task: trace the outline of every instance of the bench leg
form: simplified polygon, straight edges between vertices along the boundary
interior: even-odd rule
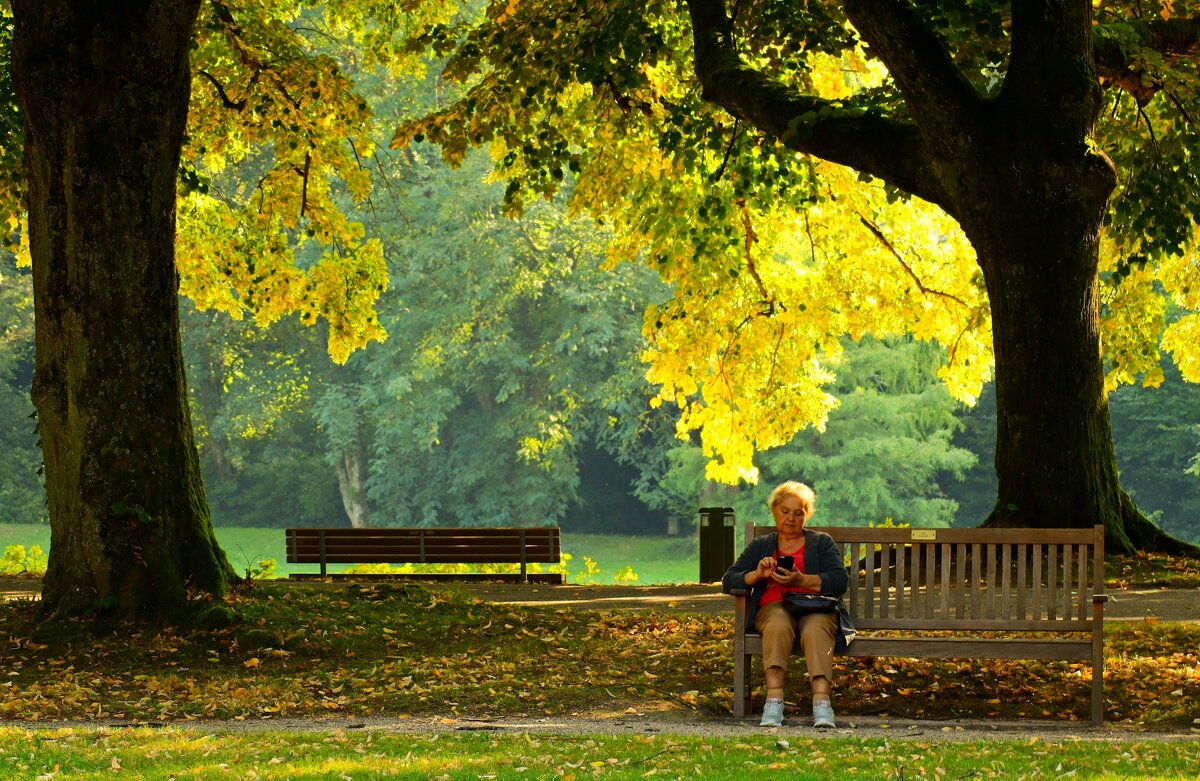
[[[1104,670],[1103,647],[1103,602],[1097,602],[1093,604],[1092,693],[1091,721],[1094,726],[1101,726],[1103,722],[1103,682]]]
[[[325,531],[321,530],[319,533],[319,545],[320,567],[320,574],[323,579],[327,574],[326,557],[326,542]]]
[[[750,682],[752,667],[752,656],[740,652],[735,652],[734,667],[733,702],[733,714],[735,718],[742,719],[747,716],[751,708],[751,697]]]
[[[735,595],[734,614],[734,640],[733,644],[734,664],[733,699],[732,707],[734,718],[741,719],[746,717],[751,708],[750,682],[752,670],[752,656],[746,652],[747,598],[744,594]]]

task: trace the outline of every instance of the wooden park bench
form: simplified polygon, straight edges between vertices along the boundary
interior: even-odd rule
[[[527,566],[532,563],[560,564],[561,560],[559,527],[527,527],[523,528],[289,528],[285,530],[287,563],[320,564],[320,575],[292,574],[292,578],[326,578],[328,564],[348,563],[429,564],[520,564],[520,573],[405,573],[403,577],[450,580],[467,580],[476,579],[547,583],[563,583],[562,573],[530,573]],[[365,576],[356,574],[349,577],[360,578]]]
[[[1103,720],[1103,694],[1104,530],[1101,525],[1088,529],[1008,529],[824,528],[842,547],[850,572],[849,589],[844,599],[858,633],[845,655],[867,657],[1090,660],[1092,666],[1091,721],[1098,726]],[[752,658],[761,657],[762,639],[753,626],[746,627],[748,590],[735,590],[735,615],[733,711],[741,719],[750,711]],[[747,540],[776,529],[751,523],[746,526]],[[793,653],[801,654],[798,637]]]

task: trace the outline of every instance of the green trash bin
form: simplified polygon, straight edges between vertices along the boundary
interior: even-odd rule
[[[701,516],[699,527],[699,583],[721,582],[726,570],[734,563],[734,544],[735,510],[730,507],[703,507],[698,509]]]

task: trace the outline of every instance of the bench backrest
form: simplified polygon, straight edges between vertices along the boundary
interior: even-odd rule
[[[1091,631],[1093,622],[1092,596],[1103,593],[1103,526],[1084,529],[955,529],[818,527],[841,544],[851,576],[846,601],[857,629],[897,629],[1001,631]],[[746,532],[748,539],[775,531],[774,526],[759,526],[749,523]]]
[[[491,528],[382,528],[374,529],[352,528],[286,528],[287,562],[292,563],[384,563],[560,563],[560,528],[556,527]]]

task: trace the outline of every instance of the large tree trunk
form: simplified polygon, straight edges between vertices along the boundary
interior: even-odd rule
[[[32,397],[38,410],[51,524],[51,550],[43,590],[44,612],[62,616],[107,609],[123,618],[171,617],[187,605],[192,588],[220,597],[236,577],[212,531],[189,415],[178,324],[178,278],[174,263],[176,180],[190,90],[188,43],[201,0],[12,0],[15,28],[12,57],[14,80],[24,116],[36,322],[36,367]]]
[[[997,503],[984,525],[1027,527],[1084,527],[1103,523],[1109,550],[1124,553],[1146,550],[1189,551],[1188,545],[1167,536],[1139,512],[1120,486],[1108,408],[1099,325],[1099,237],[1107,200],[1115,179],[1110,163],[1085,145],[1038,145],[1038,136],[1019,132],[1031,124],[1012,118],[998,122],[997,148],[1005,166],[983,169],[975,198],[962,211],[962,223],[971,239],[984,274],[991,309],[996,370],[997,416],[996,467],[999,485]]]

